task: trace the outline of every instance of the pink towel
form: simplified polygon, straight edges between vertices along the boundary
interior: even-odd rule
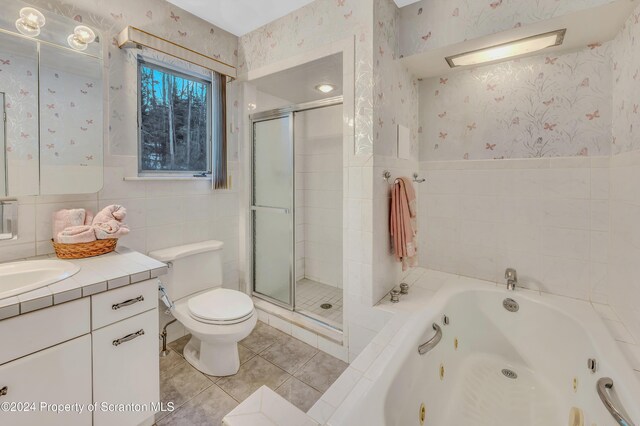
[[[96,239],[103,239],[118,238],[129,233],[129,229],[127,225],[123,224],[116,220],[111,220],[104,223],[94,223],[93,227],[95,232]]]
[[[58,235],[67,227],[85,225],[86,213],[85,209],[70,209],[68,210],[64,209],[53,213],[52,218],[52,237],[57,242]]]
[[[95,215],[93,219],[92,224],[96,225],[97,224],[106,223],[112,220],[117,220],[115,221],[121,222],[125,219],[126,215],[126,210],[123,206],[119,205],[109,205]]]
[[[416,217],[417,215],[415,190],[410,179],[403,177],[395,180],[392,190],[390,216],[390,230],[394,252],[397,261],[402,262],[402,267],[403,271],[410,267],[415,266],[417,250],[417,245],[415,239],[417,234]]]
[[[92,242],[96,240],[94,229],[91,225],[81,225],[75,226],[67,227],[57,235],[57,242],[65,244],[70,244],[85,243]]]
[[[93,219],[94,219],[94,215],[92,211],[90,210],[85,210],[85,216],[84,225],[92,225]]]

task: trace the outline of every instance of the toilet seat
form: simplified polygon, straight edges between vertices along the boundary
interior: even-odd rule
[[[254,313],[254,307],[253,302],[249,296],[239,291],[228,289],[217,288],[199,294],[190,298],[187,302],[188,311],[190,316],[197,321],[202,323],[216,325],[230,325],[243,322],[252,317]]]

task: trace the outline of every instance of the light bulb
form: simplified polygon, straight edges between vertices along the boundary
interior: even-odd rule
[[[93,30],[86,26],[80,25],[82,26],[77,26],[74,30],[75,35],[80,42],[87,44],[94,42],[96,38],[96,36]]]
[[[46,24],[46,20],[43,14],[36,9],[29,7],[25,7],[20,10],[20,18],[15,23],[16,29],[22,34],[31,37],[35,37],[39,35],[42,27]]]
[[[88,45],[88,44],[81,41],[75,34],[72,34],[68,36],[67,41],[70,47],[74,49],[79,51],[83,51],[87,49]]]

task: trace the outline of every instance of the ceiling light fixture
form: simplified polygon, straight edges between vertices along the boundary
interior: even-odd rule
[[[74,28],[74,33],[68,36],[67,41],[68,43],[73,49],[81,51],[86,50],[88,45],[96,40],[96,36],[94,31],[87,26],[81,25]]]
[[[525,54],[534,52],[562,44],[564,40],[566,29],[562,29],[551,32],[540,34],[525,38],[489,47],[451,56],[445,58],[451,68],[463,66],[475,65],[509,58]]]
[[[23,35],[31,37],[35,37],[39,35],[42,27],[45,25],[46,21],[44,15],[36,9],[29,7],[25,7],[20,10],[20,18],[15,23],[16,29]]]
[[[336,88],[335,86],[331,84],[324,83],[316,86],[315,85],[315,89],[323,93],[329,93],[335,90]]]

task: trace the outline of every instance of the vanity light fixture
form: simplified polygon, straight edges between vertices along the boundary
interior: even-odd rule
[[[564,40],[566,29],[563,29],[536,35],[513,41],[451,56],[445,58],[451,68],[463,66],[474,65],[495,61],[542,50],[551,47],[561,45]]]
[[[39,35],[42,27],[46,24],[46,20],[43,14],[35,8],[25,7],[20,10],[20,18],[15,23],[16,29],[22,34],[29,37],[35,37]]]
[[[76,50],[82,51],[87,49],[87,47],[90,43],[95,42],[96,36],[93,30],[86,26],[82,25],[75,27],[74,33],[68,36],[67,41],[70,47]]]
[[[332,92],[336,88],[334,85],[326,83],[324,83],[316,86],[315,85],[315,89],[323,93],[328,93]]]

